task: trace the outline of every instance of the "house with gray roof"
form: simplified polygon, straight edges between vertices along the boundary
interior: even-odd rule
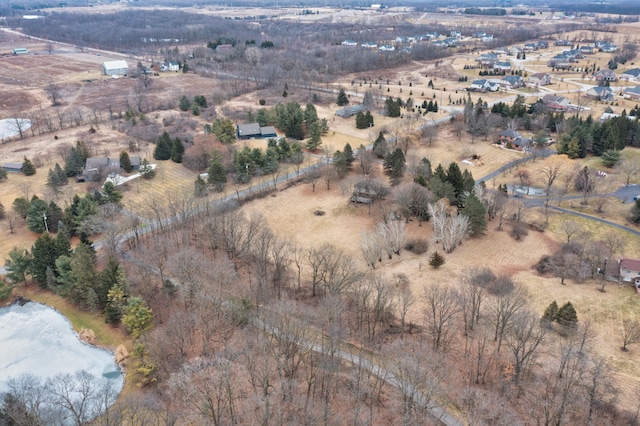
[[[624,90],[623,95],[625,98],[630,99],[636,100],[640,99],[640,86],[636,86],[635,88],[628,88]]]
[[[2,164],[2,169],[7,172],[16,173],[22,173],[22,168],[23,166],[21,162],[7,162]]]
[[[625,71],[620,75],[620,79],[622,80],[635,81],[639,81],[640,79],[640,68],[634,68],[629,70]]]
[[[614,94],[613,90],[609,87],[605,86],[598,86],[590,88],[586,92],[586,97],[596,100],[603,101],[610,101],[614,99]]]
[[[358,105],[347,106],[341,109],[338,109],[335,114],[343,118],[348,118],[352,116],[356,115],[361,112],[365,113],[366,109],[366,108],[364,104],[356,104]]]
[[[524,79],[519,75],[510,75],[503,77],[500,81],[500,86],[507,88],[519,88],[524,86],[525,84]]]
[[[268,138],[277,137],[276,130],[274,126],[265,126],[261,127],[258,123],[249,123],[247,124],[239,124],[237,127],[237,135],[238,139],[263,138]]]

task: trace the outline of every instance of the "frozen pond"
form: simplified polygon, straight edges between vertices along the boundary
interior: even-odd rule
[[[73,330],[68,320],[56,310],[41,304],[30,302],[21,306],[16,303],[8,307],[0,309],[0,393],[7,391],[10,379],[16,379],[25,374],[33,375],[43,383],[65,375],[77,377],[79,370],[90,374],[91,386],[101,390],[108,387],[112,402],[122,389],[124,380],[121,370],[114,360],[113,354],[82,342]]]
[[[2,139],[15,136],[19,134],[21,129],[25,133],[31,126],[31,122],[29,119],[17,118],[12,118],[10,119],[4,119],[0,120],[0,139]]]

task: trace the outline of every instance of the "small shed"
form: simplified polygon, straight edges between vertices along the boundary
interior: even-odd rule
[[[22,168],[23,166],[21,162],[7,162],[2,164],[2,169],[7,172],[18,173],[22,173]]]
[[[12,51],[13,55],[24,55],[29,53],[28,49],[24,48],[14,48]]]
[[[128,63],[124,60],[118,60],[116,61],[108,61],[103,63],[102,65],[103,75],[121,75],[125,76],[128,72]]]

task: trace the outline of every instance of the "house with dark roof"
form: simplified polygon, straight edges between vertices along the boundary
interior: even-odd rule
[[[23,166],[21,162],[7,162],[2,164],[2,169],[7,172],[16,173],[22,173],[22,168]]]
[[[633,68],[622,73],[620,77],[621,80],[636,81],[640,80],[640,68]]]
[[[525,138],[518,132],[510,129],[506,129],[498,134],[498,143],[510,149],[515,149],[525,151],[530,147],[531,143],[531,138]]]
[[[507,61],[502,62],[498,61],[500,62],[495,62],[493,66],[494,70],[497,71],[502,72],[502,71],[506,72],[510,72],[512,68],[511,62]]]
[[[352,40],[344,40],[341,44],[341,45],[346,46],[351,46],[349,47],[357,46],[358,44],[356,41]]]
[[[635,88],[628,88],[624,90],[623,95],[625,98],[630,99],[636,100],[640,99],[640,86],[636,86]]]
[[[622,258],[619,262],[619,276],[623,282],[629,282],[633,283],[636,287],[640,286],[640,259],[632,259]]]
[[[592,99],[600,101],[610,101],[614,99],[614,94],[613,90],[609,87],[605,86],[597,86],[591,88],[586,91],[586,97]]]
[[[352,116],[356,115],[361,112],[365,113],[366,109],[366,108],[364,104],[359,104],[355,105],[347,106],[345,108],[339,109],[337,110],[335,114],[343,118],[348,118]]]
[[[237,127],[237,135],[238,139],[263,138],[273,138],[277,137],[276,130],[274,126],[265,126],[261,127],[258,123],[249,123],[247,124],[239,124]]]
[[[524,80],[521,76],[517,75],[509,75],[504,77],[500,80],[500,84],[502,87],[509,88],[519,88],[524,86],[525,84]]]
[[[493,66],[497,61],[498,63],[498,58],[497,54],[493,53],[489,53],[485,54],[481,54],[477,59],[476,57],[475,61],[480,63],[483,67],[493,67]]]
[[[95,181],[101,179],[106,174],[116,173],[118,174],[122,171],[119,158],[99,157],[91,157],[86,160],[82,173],[75,178],[77,182]],[[133,170],[139,170],[141,163],[141,158],[137,156],[132,156],[129,158]]]

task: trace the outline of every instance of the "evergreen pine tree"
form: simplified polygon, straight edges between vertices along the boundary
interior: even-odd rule
[[[222,191],[227,181],[226,171],[224,166],[222,162],[222,159],[218,151],[214,151],[212,154],[211,164],[208,170],[208,183],[213,184],[216,191]]]
[[[197,197],[202,197],[207,195],[207,185],[200,175],[199,174],[194,183],[194,195]]]
[[[357,129],[366,129],[368,126],[367,119],[364,113],[360,112],[358,112],[356,116],[356,121],[355,119]]]
[[[441,255],[440,255],[438,251],[435,251],[429,260],[429,264],[432,268],[437,269],[445,263],[445,258]]]
[[[367,110],[365,114],[365,118],[367,125],[367,127],[373,127],[374,125],[374,119],[371,113]]]
[[[337,105],[340,106],[344,106],[349,104],[349,100],[343,88],[341,88],[338,95],[337,100]]]
[[[487,226],[486,215],[486,209],[482,202],[476,197],[474,193],[471,193],[465,203],[462,213],[468,217],[470,222],[470,234],[473,236],[480,236],[485,234]]]
[[[151,166],[146,158],[144,158],[141,163],[139,170],[142,177],[145,179],[149,180],[155,177],[155,170]]]
[[[44,232],[47,228],[49,221],[45,218],[48,210],[48,206],[46,202],[36,197],[32,201],[30,204],[29,210],[27,218],[27,226],[29,230],[33,232],[40,233]],[[45,219],[47,223],[45,226]]]
[[[556,315],[556,321],[561,325],[565,327],[576,327],[578,320],[577,313],[574,307],[571,302],[567,302],[559,309]]]
[[[542,322],[548,326],[554,321],[555,321],[558,311],[558,306],[555,300],[545,309],[545,310],[543,315],[541,319]]]
[[[42,288],[47,288],[47,268],[55,269],[55,261],[57,257],[55,240],[47,233],[40,235],[31,248],[31,261],[30,270],[34,280]]]
[[[188,97],[183,95],[180,100],[179,102],[179,106],[180,110],[185,111],[189,111],[189,110],[191,107],[191,102]]]
[[[133,166],[132,166],[129,154],[125,151],[122,151],[119,156],[120,164],[121,168],[126,172],[129,173],[133,170]]]
[[[351,166],[354,161],[355,161],[355,157],[351,146],[348,142],[343,149],[343,153],[349,166]]]
[[[173,143],[168,133],[165,130],[162,135],[157,139],[156,146],[154,150],[153,155],[154,159],[159,160],[167,160],[171,158],[172,148]]]
[[[0,181],[2,181],[8,178],[8,176],[7,171],[1,168],[0,169]]]
[[[31,176],[36,174],[36,170],[32,162],[25,156],[22,165],[22,170],[23,174],[27,176]]]
[[[311,125],[310,132],[310,137],[307,142],[306,146],[310,151],[314,151],[318,149],[322,144],[321,135],[321,128],[318,122],[316,122]]]
[[[184,145],[178,137],[176,137],[173,142],[172,144],[171,155],[171,160],[176,163],[182,163],[184,151],[185,151]]]
[[[57,233],[59,229],[58,228],[63,219],[64,215],[63,211],[55,202],[51,201],[48,206],[47,213],[47,220],[49,232],[53,233]]]
[[[385,138],[382,132],[379,132],[379,134],[375,141],[374,141],[372,149],[374,154],[379,158],[383,158],[387,155],[388,151],[388,146]]]

